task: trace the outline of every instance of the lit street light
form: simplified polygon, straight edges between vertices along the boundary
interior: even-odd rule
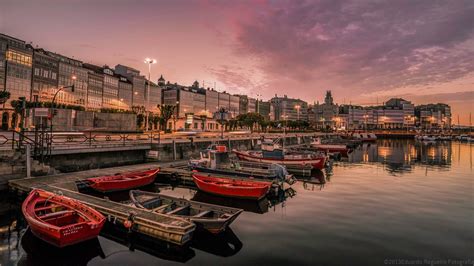
[[[148,76],[147,91],[146,96],[147,98],[145,111],[146,111],[145,130],[146,131],[148,130],[149,124],[148,120],[149,120],[149,97],[150,93],[151,71],[151,65],[157,63],[157,60],[148,58],[147,57],[144,61],[147,65],[148,63]]]
[[[300,119],[300,110],[301,106],[299,105],[295,105],[295,109],[297,110],[297,121],[301,120]]]

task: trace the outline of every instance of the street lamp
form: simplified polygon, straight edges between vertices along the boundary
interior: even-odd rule
[[[51,121],[50,122],[50,127],[49,146],[49,153],[51,153],[52,143],[53,125],[53,118],[54,116],[53,109],[55,102],[57,96],[60,91],[67,88],[71,88],[71,92],[74,92],[75,86],[74,84],[70,86],[66,86],[59,88],[58,89],[54,95],[51,103],[50,112]],[[75,80],[75,76],[73,76],[72,79]]]
[[[178,110],[179,106],[179,101],[176,101],[175,110],[173,113],[174,130],[175,132],[176,130],[176,122],[178,114],[179,108]]]
[[[289,115],[282,115],[282,118],[284,118],[284,129],[283,127],[284,131],[284,135],[286,135],[287,120],[288,116]]]
[[[295,105],[295,109],[297,110],[297,119],[299,122],[300,118],[300,110],[301,106],[299,105]]]
[[[367,121],[368,115],[366,114],[362,117],[364,117],[365,127],[365,131],[367,131]]]
[[[148,123],[149,117],[149,94],[150,90],[151,74],[151,65],[157,63],[157,60],[148,58],[147,57],[144,61],[144,63],[148,64],[148,76],[147,91],[146,98],[147,96],[146,106],[146,110],[145,108],[146,114],[145,129],[147,132],[149,125],[149,121]]]

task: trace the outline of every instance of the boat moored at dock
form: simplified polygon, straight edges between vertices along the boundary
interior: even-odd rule
[[[90,183],[89,186],[93,189],[102,193],[119,191],[132,189],[148,185],[154,182],[156,176],[160,170],[159,168],[155,169],[151,169],[151,170],[135,172],[120,174],[105,176],[95,177],[86,179],[86,181]]]
[[[294,168],[295,167],[303,167],[310,166],[316,169],[322,169],[325,167],[327,159],[326,155],[318,152],[292,151],[285,151],[281,148],[273,143],[262,143],[262,147],[261,151],[241,151],[233,150],[239,159],[247,161],[265,163],[275,163],[283,165]]]
[[[105,218],[101,213],[86,205],[80,202],[70,198],[40,189],[36,189],[31,191],[29,195],[22,204],[22,211],[26,220],[30,226],[32,233],[41,239],[57,247],[64,247],[85,241],[97,237],[105,222]]]
[[[207,174],[195,172],[193,175],[193,179],[198,189],[211,194],[227,197],[258,200],[266,196],[270,190],[272,183],[270,182],[264,182],[248,180],[229,178]]]
[[[214,146],[214,145],[209,148],[201,152],[200,153],[200,158],[196,160],[190,160],[189,165],[192,170],[196,170],[199,172],[211,173],[236,177],[247,178],[251,177],[253,178],[284,181],[292,185],[296,180],[293,175],[289,174],[285,166],[274,163],[267,163],[243,161],[235,159],[233,160],[230,159],[230,154],[225,146],[220,145]]]
[[[216,234],[225,230],[240,214],[244,210],[234,208],[192,201],[180,198],[177,198],[157,193],[135,190],[131,190],[129,196],[136,207],[147,209],[153,212],[167,215],[176,216],[191,221],[200,227],[212,233]]]

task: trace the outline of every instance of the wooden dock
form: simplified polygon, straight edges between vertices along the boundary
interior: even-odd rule
[[[26,194],[34,188],[40,188],[52,192],[57,193],[82,202],[94,208],[106,216],[108,221],[118,226],[124,226],[125,221],[129,220],[132,224],[129,230],[180,245],[183,245],[191,239],[195,226],[192,222],[187,221],[183,219],[161,214],[151,212],[109,200],[92,196],[78,192],[76,182],[90,177],[114,174],[122,172],[139,171],[159,167],[168,170],[176,166],[184,166],[182,161],[163,164],[151,163],[118,167],[92,170],[48,176],[28,178],[9,181],[10,188],[18,194]]]

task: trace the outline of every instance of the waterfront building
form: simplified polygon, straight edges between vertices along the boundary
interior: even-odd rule
[[[376,127],[376,120],[374,120],[374,115],[375,113],[373,109],[365,108],[361,106],[353,105],[340,105],[338,109],[338,114],[333,119],[335,129],[341,130],[350,129],[348,130],[359,129],[372,129]]]
[[[50,55],[48,52],[42,49],[34,49],[30,46],[33,51],[33,67],[32,82],[31,95],[30,100],[36,102],[42,102],[51,101],[54,94],[58,89],[59,83],[58,84],[59,74],[59,60]]]
[[[248,107],[249,97],[245,95],[235,95],[239,97],[239,114],[245,114],[249,112]]]
[[[115,73],[116,76],[119,80],[118,86],[119,90],[118,91],[118,95],[120,103],[119,109],[124,110],[131,110],[132,105],[133,93],[133,86],[131,82],[124,76]]]
[[[6,35],[0,34],[0,48],[2,56],[0,59],[2,60],[2,69],[0,69],[1,74],[0,75],[3,82],[2,85],[1,90],[5,90],[10,92],[10,98],[5,105],[5,108],[12,109],[10,104],[12,100],[18,100],[19,97],[25,97],[28,101],[31,96],[32,59],[33,53],[32,49],[29,49],[24,41]]]
[[[150,81],[146,81],[146,85],[147,87],[149,82],[149,86],[150,92],[145,96],[149,96],[149,100],[146,100],[147,105],[146,109],[155,114],[159,113],[158,104],[162,104],[162,88],[157,84]]]
[[[102,102],[100,108],[109,109],[120,109],[119,92],[119,77],[115,76],[114,70],[106,66],[102,67],[90,64],[83,64],[83,67],[90,70],[99,75],[103,77],[103,85],[102,98],[101,96]],[[93,91],[91,96],[94,100],[97,95],[98,97],[98,91]],[[94,104],[93,107],[95,109],[97,108]]]
[[[273,108],[273,119],[278,121],[283,120],[295,120],[293,121],[299,120],[308,121],[308,103],[300,99],[288,98],[286,94],[282,97],[278,97],[276,94],[270,101],[271,105]]]
[[[229,95],[229,113],[231,118],[234,118],[238,116],[240,111],[240,97],[236,95]]]
[[[102,70],[104,75],[104,80],[103,97],[102,101],[103,105],[102,108],[115,109],[119,109],[121,104],[120,105],[119,94],[119,78],[115,75],[114,70],[108,67],[109,66],[104,66]]]
[[[213,89],[208,88],[204,93],[205,93],[205,108],[206,114],[208,118],[212,118],[215,112],[217,112],[219,108],[219,92],[218,92]]]
[[[83,62],[56,53],[48,52],[48,54],[59,61],[59,73],[58,86],[59,88],[66,87],[74,85],[74,92],[70,89],[61,90],[58,94],[55,101],[58,103],[67,104],[77,105],[82,106],[87,108],[87,91],[89,79],[88,74],[89,70],[82,67]],[[44,97],[45,101],[51,101],[53,97],[57,90],[52,90],[47,93]]]
[[[247,112],[250,113],[257,112],[257,100],[254,98],[248,97]]]
[[[450,128],[452,122],[451,113],[451,109],[449,105],[441,103],[435,104],[428,104],[416,106],[415,111],[416,121],[417,119],[416,125],[424,129],[439,128],[443,129]]]
[[[275,120],[274,115],[274,111],[272,106],[270,102],[269,101],[257,100],[256,103],[256,112],[263,116],[266,120]]]
[[[102,101],[103,95],[104,79],[104,75],[100,73],[96,73],[95,71],[91,70],[89,70],[88,75],[88,79],[87,102],[87,109],[90,110],[99,111],[103,106]]]
[[[316,128],[321,129],[335,128],[338,121],[339,105],[335,104],[330,90],[327,90],[323,105],[318,102],[308,108],[308,119],[311,125]]]
[[[365,107],[353,105],[341,105],[339,108],[339,115],[334,119],[337,124],[336,128],[340,128],[341,126],[346,125],[348,129],[396,129],[413,128],[415,119],[414,112],[414,105],[409,101],[399,98],[392,98],[381,106],[373,106]]]
[[[115,71],[116,73],[126,77],[133,85],[132,103],[132,107],[145,107],[146,91],[146,78],[140,74],[139,70],[135,69],[131,67],[119,64],[115,66]]]
[[[163,92],[163,104],[170,105],[176,105],[177,107],[173,118],[177,124],[183,128],[194,128],[195,119],[199,118],[208,117],[206,110],[206,97],[204,88],[199,88],[199,84],[195,82],[192,87],[188,87],[176,84],[169,84],[164,87]]]
[[[218,109],[223,108],[227,110],[228,112],[230,109],[230,93],[229,95],[226,91],[218,93]]]

